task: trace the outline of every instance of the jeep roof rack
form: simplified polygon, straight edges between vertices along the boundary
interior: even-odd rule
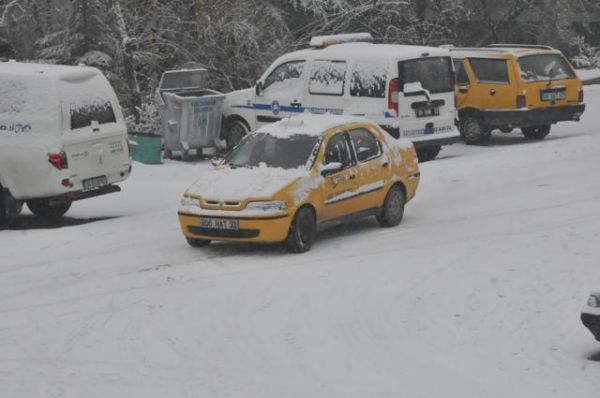
[[[370,33],[350,33],[348,34],[343,34],[323,36],[318,36],[312,37],[310,43],[310,47],[321,48],[336,44],[356,42],[374,42],[374,39]]]
[[[523,48],[538,49],[553,50],[555,49],[550,46],[544,45],[538,45],[518,44],[491,44],[486,47],[491,48]]]

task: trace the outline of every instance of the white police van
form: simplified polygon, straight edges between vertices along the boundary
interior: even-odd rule
[[[305,112],[321,114],[325,113],[364,116],[377,123],[395,137],[409,138],[414,142],[420,161],[434,159],[443,145],[457,142],[461,136],[455,125],[456,117],[454,71],[451,57],[448,49],[404,45],[374,44],[371,35],[367,33],[314,37],[310,43],[310,48],[286,54],[275,61],[258,81],[254,88],[237,91],[227,94],[224,106],[225,127],[221,137],[227,140],[229,148],[233,146],[247,133],[267,123],[271,123],[292,115]]]
[[[18,214],[24,201],[35,215],[49,217],[62,216],[70,208],[72,201],[88,198],[119,191],[119,187],[115,184],[126,179],[132,170],[128,147],[126,125],[116,96],[108,81],[96,68],[5,62],[0,64],[0,228],[8,216]]]

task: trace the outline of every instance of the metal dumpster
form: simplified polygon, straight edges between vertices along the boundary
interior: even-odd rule
[[[216,91],[203,88],[205,80],[206,70],[201,69],[166,71],[161,79],[156,96],[161,112],[162,133],[164,140],[164,157],[171,158],[178,152],[183,160],[187,160],[192,151],[202,154],[205,149],[209,149],[209,153],[213,154],[219,143],[219,136],[221,127],[222,105],[225,95]]]

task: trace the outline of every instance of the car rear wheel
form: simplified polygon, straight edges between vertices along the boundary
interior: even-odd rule
[[[186,237],[186,238],[187,243],[192,247],[197,248],[205,247],[207,246],[212,242],[209,240],[194,238]]]
[[[300,253],[307,252],[312,246],[316,237],[317,227],[314,213],[307,207],[302,207],[296,214],[290,228],[286,242],[286,245],[289,251],[293,253]]]
[[[421,148],[416,150],[417,152],[418,161],[421,162],[431,161],[431,160],[435,159],[441,150],[441,146],[433,146],[435,147],[431,147]]]
[[[460,128],[461,134],[465,142],[469,145],[485,145],[489,142],[491,135],[491,130],[485,126],[479,118],[471,115],[463,118],[460,124]]]
[[[393,227],[399,225],[403,219],[404,209],[406,201],[406,197],[404,192],[400,186],[394,185],[389,191],[384,202],[381,214],[376,217],[378,222],[383,227]]]
[[[242,139],[248,134],[249,130],[245,123],[238,119],[227,122],[226,128],[227,134],[225,138],[227,145],[227,149],[230,150],[237,146]]]
[[[544,126],[539,126],[524,128],[521,129],[523,134],[526,139],[531,140],[542,140],[550,133],[551,127],[550,125],[542,125]]]
[[[39,217],[50,218],[58,218],[64,215],[71,207],[72,201],[66,199],[63,201],[57,203],[51,201],[47,199],[37,199],[33,200],[26,201],[28,207],[34,215]]]

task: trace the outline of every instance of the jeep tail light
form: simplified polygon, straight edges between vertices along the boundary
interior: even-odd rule
[[[390,81],[388,91],[388,109],[391,110],[395,111],[397,113],[399,110],[398,98],[399,94],[399,80],[400,79],[396,78]]]
[[[516,101],[516,108],[518,109],[527,107],[526,106],[526,96],[524,95],[518,95]]]
[[[583,88],[580,88],[579,94],[578,97],[578,101],[579,103],[583,103],[584,101],[584,92]]]
[[[66,154],[64,151],[62,151],[58,153],[49,153],[48,155],[48,159],[51,164],[57,169],[60,170],[67,169],[68,167],[68,162]]]

